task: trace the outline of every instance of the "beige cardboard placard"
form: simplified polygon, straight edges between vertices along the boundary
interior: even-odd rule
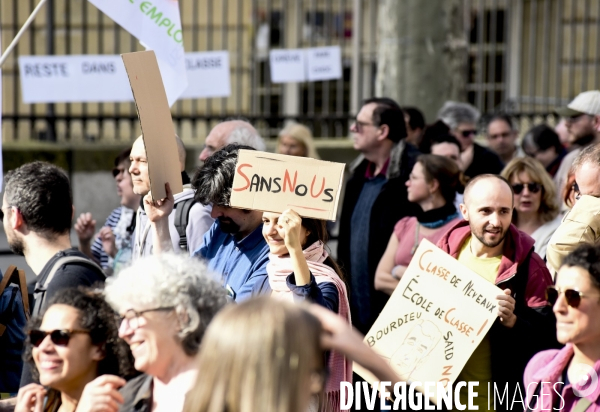
[[[166,197],[165,183],[169,182],[173,195],[183,191],[181,173],[174,127],[169,106],[155,54],[152,50],[125,54],[121,55],[127,72],[135,101],[141,126],[148,163],[152,200],[162,199]]]
[[[280,213],[290,208],[295,210],[300,216],[326,220],[335,220],[345,164],[324,161],[308,158],[291,156],[248,150],[240,150],[234,178],[230,202],[232,207]]]
[[[446,389],[453,383],[496,319],[498,310],[496,296],[501,295],[503,291],[463,265],[430,242],[422,240],[400,282],[378,318],[363,340],[387,361],[403,380],[413,382],[441,382]],[[379,380],[355,362],[353,370],[370,383]],[[432,400],[436,401],[437,392],[434,388]],[[424,393],[424,384],[416,388]]]

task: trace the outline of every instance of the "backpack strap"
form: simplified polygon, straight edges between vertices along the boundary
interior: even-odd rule
[[[76,263],[88,265],[101,275],[104,279],[106,276],[101,267],[89,259],[77,256],[63,256],[56,260],[43,285],[36,284],[35,297],[35,302],[33,314],[39,315],[44,302],[47,288],[58,270],[60,268],[65,264]]]
[[[10,321],[13,316],[14,309],[13,308],[14,303],[18,291],[16,287],[12,289],[11,296],[8,304],[5,311],[0,314],[0,337],[2,337],[7,328],[6,324],[7,325]]]
[[[186,230],[189,219],[189,213],[195,202],[194,197],[183,200],[176,205],[175,214],[174,224],[177,231],[180,237],[179,246],[182,251],[188,251],[188,247]]]

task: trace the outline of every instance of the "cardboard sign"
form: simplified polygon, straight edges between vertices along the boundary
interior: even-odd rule
[[[189,98],[218,97],[227,97],[231,95],[230,76],[229,55],[228,51],[213,51],[209,52],[186,53],[185,57],[188,80],[188,87],[181,97],[182,99]]]
[[[378,318],[365,337],[365,342],[385,359],[403,380],[413,382],[441,382],[446,389],[453,383],[474,351],[481,342],[497,317],[498,310],[496,296],[503,294],[502,290],[466,267],[425,239],[420,244],[401,280]],[[379,380],[355,363],[354,371],[370,382]],[[422,385],[419,389],[425,391]]]
[[[121,55],[126,68],[137,109],[145,145],[151,188],[152,199],[157,200],[166,198],[165,183],[169,182],[173,195],[183,191],[180,165],[175,137],[175,131],[166,95],[156,57],[153,51],[145,51]]]
[[[19,67],[23,99],[24,103],[93,102],[109,102],[132,101],[133,97],[128,83],[126,70],[119,55],[81,55],[77,56],[19,56]]]
[[[332,46],[328,47],[323,47],[307,49],[307,75],[308,81],[316,81],[338,79],[342,77],[341,50],[339,46]]]
[[[297,82],[301,82],[306,80],[305,58],[305,49],[279,49],[270,51],[270,59],[271,81],[274,83]]]
[[[300,216],[326,220],[335,220],[345,164],[324,161],[308,158],[291,156],[248,150],[240,150],[233,182],[230,202],[232,207],[265,211],[280,213],[290,208],[295,210]]]

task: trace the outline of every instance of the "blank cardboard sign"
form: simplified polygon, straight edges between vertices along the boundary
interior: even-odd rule
[[[152,199],[156,200],[166,198],[165,183],[169,182],[173,195],[183,191],[181,173],[174,127],[164,87],[154,51],[145,51],[143,52],[121,54],[127,72],[138,112],[147,157]]]
[[[324,161],[308,158],[291,156],[248,150],[240,150],[234,178],[230,202],[232,207],[280,213],[289,208],[294,209],[300,216],[335,221],[345,164]]]

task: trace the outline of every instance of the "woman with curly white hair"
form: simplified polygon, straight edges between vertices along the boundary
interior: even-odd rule
[[[170,254],[162,254],[142,258],[107,281],[105,291],[106,299],[121,318],[119,335],[129,345],[135,360],[134,367],[143,374],[129,382],[118,391],[119,381],[116,377],[104,376],[87,385],[76,411],[140,411],[182,411],[187,391],[192,387],[198,373],[195,358],[205,331],[212,318],[226,303],[226,292],[218,283],[209,277],[206,266],[196,259]]]

